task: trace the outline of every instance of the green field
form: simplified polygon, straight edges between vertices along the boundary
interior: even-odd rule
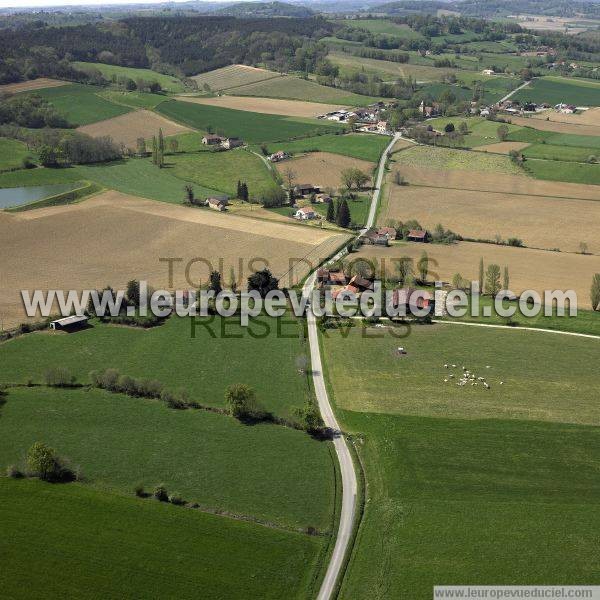
[[[0,346],[0,361],[3,365],[0,382],[25,382],[30,378],[40,383],[47,368],[62,365],[71,370],[81,383],[89,383],[89,372],[95,369],[116,368],[133,377],[156,378],[172,389],[185,388],[197,402],[212,406],[223,407],[226,387],[235,383],[247,383],[256,390],[259,401],[266,409],[285,416],[292,416],[294,408],[304,405],[307,389],[306,377],[298,373],[295,365],[298,358],[304,355],[304,347],[298,341],[298,325],[294,322],[286,325],[286,321],[281,322],[282,337],[277,335],[277,319],[263,319],[250,328],[243,328],[232,319],[201,320],[196,331],[196,339],[191,338],[191,324],[188,318],[171,318],[164,325],[148,330],[110,326],[95,323],[93,327],[72,335],[53,335],[45,333],[25,336]],[[251,334],[264,336],[260,339],[254,339]],[[268,326],[272,332],[264,337]]]
[[[240,179],[248,185],[250,197],[260,198],[264,192],[275,189],[277,185],[270,171],[259,157],[243,149],[236,149],[228,152],[203,152],[191,154],[180,154],[168,157],[168,161],[172,166],[172,173],[178,177],[228,194],[235,197],[237,192],[237,183]]]
[[[73,62],[75,67],[84,71],[87,69],[94,69],[99,70],[106,79],[114,81],[120,77],[127,77],[135,81],[142,79],[146,81],[159,83],[163,90],[176,93],[185,91],[185,87],[182,82],[178,78],[153,71],[149,69],[126,67],[99,63],[77,62]]]
[[[590,157],[595,155],[593,149],[588,148],[560,145],[549,144],[536,144],[528,147],[521,152],[527,158],[534,158],[572,162],[587,162]]]
[[[322,342],[333,395],[343,429],[355,434],[368,488],[365,512],[341,595],[345,599],[360,597],[429,600],[435,584],[477,584],[483,581],[510,584],[592,584],[595,580],[594,566],[585,558],[594,551],[599,523],[600,488],[595,474],[600,466],[600,439],[597,434],[600,414],[593,392],[591,364],[600,359],[600,342],[533,332],[436,325],[416,327],[401,340],[372,329],[365,337],[357,327],[346,337],[330,330]],[[452,370],[443,369],[444,363],[457,364],[456,374],[464,365],[489,379],[491,390],[442,382]],[[392,350],[400,343],[409,351],[399,359]]]
[[[364,29],[372,33],[379,34],[385,34],[403,39],[413,40],[414,39],[425,39],[423,35],[406,25],[397,24],[389,20],[383,19],[361,19],[350,23],[354,27]],[[344,25],[348,23],[343,20],[337,20],[336,23]]]
[[[431,125],[438,131],[443,131],[445,126],[450,123],[454,124],[456,131],[462,122],[466,123],[468,127],[468,132],[464,137],[466,147],[475,147],[495,143],[500,141],[497,134],[498,129],[502,124],[507,126],[510,134],[520,131],[522,128],[516,125],[501,123],[487,120],[481,117],[439,117],[426,122]]]
[[[44,441],[80,468],[87,484],[103,490],[133,495],[134,486],[141,482],[149,491],[162,482],[168,490],[210,509],[217,509],[292,528],[316,527],[328,531],[334,510],[333,465],[327,443],[316,441],[304,432],[269,424],[248,426],[231,417],[203,411],[169,409],[160,401],[133,398],[96,389],[63,390],[25,387],[9,390],[0,421],[0,466],[19,464],[24,453],[36,441]]]
[[[525,169],[535,177],[541,179],[578,183],[600,185],[600,164],[591,164],[577,163],[555,160],[550,160],[530,159],[525,164]]]
[[[324,86],[310,80],[290,76],[273,78],[245,85],[228,90],[229,95],[264,97],[305,101],[352,106],[361,106],[378,101],[379,98],[361,95],[332,87]]]
[[[344,128],[338,124],[321,124],[313,120],[235,110],[205,105],[174,101],[167,101],[157,106],[157,111],[167,117],[196,129],[204,131],[211,130],[226,136],[242,138],[246,143],[256,143],[287,140],[295,138],[308,137],[312,135],[337,131]]]
[[[101,97],[115,104],[128,106],[132,108],[138,108],[153,109],[160,103],[165,101],[165,97],[164,95],[133,91],[129,92],[107,89],[99,93]]]
[[[0,138],[0,171],[9,171],[21,168],[23,159],[27,157],[31,157],[32,153],[28,150],[25,144],[16,140],[5,138]]]
[[[311,137],[299,140],[268,145],[268,151],[273,152],[281,150],[294,154],[315,151],[328,152],[365,160],[372,162],[378,162],[383,151],[389,143],[390,138],[385,136],[366,134],[358,134],[336,135],[329,134],[320,136]]]
[[[29,94],[41,96],[53,105],[59,113],[63,116],[73,125],[82,126],[125,114],[131,111],[130,107],[114,104],[99,95],[103,88],[78,84],[67,85],[28,92]]]
[[[545,102],[554,105],[560,103],[570,103],[580,106],[600,106],[600,82],[594,82],[586,80],[560,77],[545,77],[534,80],[528,87],[521,90],[514,95],[513,99],[541,103]]]
[[[3,527],[0,549],[3,556],[0,585],[6,598],[135,598],[168,597],[187,598],[196,597],[200,589],[204,597],[240,599],[306,598],[322,541],[317,538],[185,509],[152,501],[102,493],[80,484],[51,485],[29,480],[18,481],[0,478],[0,517]],[[29,572],[25,586],[22,575]]]

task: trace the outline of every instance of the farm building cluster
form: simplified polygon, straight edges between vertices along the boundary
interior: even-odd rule
[[[202,144],[209,146],[215,147],[226,150],[230,150],[244,145],[244,141],[239,138],[235,137],[229,137],[225,138],[218,135],[209,134],[202,137]]]
[[[347,109],[339,109],[319,116],[318,118],[343,123],[354,123],[356,127],[357,131],[390,135],[392,132],[388,123],[383,117],[383,113],[389,108],[394,106],[381,101],[376,103],[371,104],[366,107]]]

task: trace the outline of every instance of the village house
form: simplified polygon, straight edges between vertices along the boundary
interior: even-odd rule
[[[377,131],[380,133],[384,134],[388,132],[389,130],[388,122],[386,121],[379,121],[377,124]]]
[[[243,141],[241,139],[237,138],[227,138],[221,143],[222,147],[229,150],[243,145]]]
[[[424,243],[428,241],[427,231],[423,230],[410,230],[407,236],[407,240],[415,242],[419,242]]]
[[[228,203],[228,196],[214,196],[207,198],[205,204],[210,208],[222,212],[226,210]]]
[[[315,203],[323,204],[324,203],[329,203],[333,200],[331,196],[325,193],[320,193],[315,195]]]
[[[433,102],[431,106],[426,106],[423,100],[419,106],[419,110],[422,115],[427,118],[437,116],[439,115],[439,110],[440,106],[439,103]]]
[[[388,240],[395,240],[397,237],[397,232],[395,228],[393,227],[380,227],[377,232],[380,236],[384,236],[388,238]]]
[[[207,135],[202,138],[202,144],[207,145],[218,145],[222,143],[224,139],[217,135]]]
[[[318,214],[313,208],[309,207],[301,207],[294,213],[294,218],[301,220],[309,220],[318,218]]]
[[[494,75],[495,73],[496,72],[492,69],[484,69],[482,72],[483,75]]]
[[[356,288],[359,292],[366,291],[373,291],[374,287],[373,282],[365,278],[355,275],[350,280],[347,285]]]
[[[364,234],[363,239],[366,243],[373,245],[377,245],[388,246],[390,238],[385,235],[380,234],[378,230],[374,229],[370,229]]]
[[[343,271],[331,271],[325,268],[320,268],[317,273],[317,282],[322,285],[329,285],[344,286],[347,284],[348,280],[346,276]]]

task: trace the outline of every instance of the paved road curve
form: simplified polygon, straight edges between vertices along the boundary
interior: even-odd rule
[[[325,424],[335,432],[334,445],[339,462],[342,480],[342,505],[338,532],[334,549],[317,600],[328,600],[332,598],[349,545],[352,536],[356,507],[357,481],[352,458],[344,437],[340,433],[340,428],[330,403],[325,384],[319,344],[316,318],[309,307],[307,311],[307,318],[313,382],[318,405]],[[366,229],[361,234],[374,223],[388,153],[400,136],[396,134],[381,156]],[[316,270],[308,278],[303,289],[303,296],[309,297],[314,287],[316,276]],[[332,260],[340,258],[346,251],[342,250]]]

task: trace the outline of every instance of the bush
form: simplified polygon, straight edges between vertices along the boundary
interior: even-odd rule
[[[27,469],[31,475],[36,476],[45,481],[54,482],[60,482],[73,481],[76,475],[66,466],[53,449],[40,442],[37,442],[32,445],[27,454]]]
[[[155,488],[152,495],[157,500],[161,502],[167,502],[169,501],[169,497],[168,493],[164,484],[161,484],[156,487]]]
[[[228,387],[226,393],[226,404],[231,415],[241,420],[256,418],[259,412],[257,405],[255,391],[245,384],[235,384]]]
[[[17,479],[23,478],[24,474],[19,468],[14,465],[11,465],[7,467],[6,472],[6,476],[10,478]]]
[[[71,387],[75,382],[75,377],[65,367],[55,367],[47,370],[45,373],[45,380],[47,386],[54,387]]]
[[[146,492],[145,492],[143,484],[139,483],[134,488],[134,492],[137,497],[143,498],[147,496]]]
[[[183,505],[185,504],[185,500],[179,495],[175,493],[174,493],[169,496],[169,501],[173,504],[179,506]]]

